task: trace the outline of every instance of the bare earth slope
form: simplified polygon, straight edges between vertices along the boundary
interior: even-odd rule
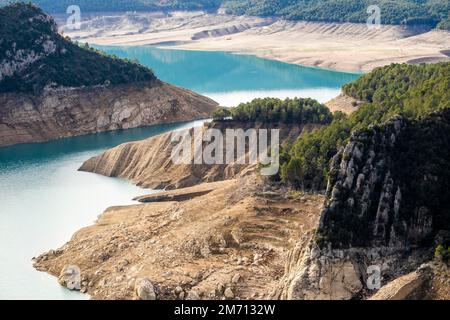
[[[400,26],[382,26],[378,29],[369,29],[365,24],[337,23],[295,22],[264,18],[197,13],[150,14],[112,14],[100,17],[91,17],[82,23],[81,30],[72,31],[65,29],[66,34],[79,40],[102,45],[120,45],[169,44],[181,49],[230,51],[237,53],[250,54],[291,63],[350,71],[369,71],[374,68],[395,62],[406,62],[410,63],[431,62],[448,59],[441,51],[450,49],[450,32],[435,30],[405,28]]]
[[[112,130],[132,128],[141,126],[205,118],[209,117],[216,104],[214,101],[190,91],[157,81],[156,83],[139,83],[111,86],[100,86],[94,87],[55,89],[47,90],[39,95],[9,93],[0,95],[0,146],[6,146],[20,143],[39,142],[60,138]]]
[[[284,190],[268,190],[252,176],[234,180],[211,183],[175,191],[179,194],[191,194],[190,198],[178,201],[166,201],[123,207],[111,207],[101,216],[95,225],[81,230],[74,235],[71,241],[58,250],[53,250],[35,259],[35,266],[38,270],[45,271],[57,276],[70,265],[79,267],[81,272],[81,291],[90,294],[93,299],[233,299],[266,299],[275,297],[279,279],[284,275],[284,265],[289,251],[295,244],[297,239],[317,225],[322,200],[321,196],[291,196]],[[195,191],[210,190],[207,194],[194,196]],[[63,272],[59,282],[65,285],[65,273]]]
[[[247,175],[255,171],[256,165],[226,164],[203,165],[175,164],[171,158],[171,153],[175,148],[176,142],[172,142],[172,133],[166,133],[148,139],[122,144],[84,162],[80,169],[82,171],[97,173],[107,176],[125,178],[140,186],[155,189],[172,189],[188,187],[199,183],[219,181]],[[280,128],[280,138],[284,141],[293,141],[300,135],[313,129],[314,125],[299,126],[284,126]],[[184,131],[194,137],[194,129]],[[205,130],[206,127],[199,130]]]

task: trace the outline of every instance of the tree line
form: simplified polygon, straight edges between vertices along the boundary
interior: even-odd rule
[[[283,100],[275,98],[266,98],[262,99],[255,99],[250,102],[241,104],[234,108],[218,107],[213,114],[214,121],[228,121],[247,122],[270,123],[299,124],[298,125],[309,123],[322,124],[327,124],[331,122],[333,118],[332,114],[326,106],[313,99],[307,98],[305,99],[301,98],[287,99]]]
[[[54,13],[65,13],[69,5],[79,5],[84,12],[137,11],[201,10],[210,11],[216,11],[222,6],[227,13],[239,15],[275,16],[290,20],[316,21],[323,22],[342,22],[365,23],[368,17],[367,9],[371,4],[380,6],[382,24],[426,25],[443,29],[450,30],[450,2],[446,0],[169,0],[163,1],[155,0],[32,0],[33,3],[41,7],[46,11]],[[0,0],[0,4],[10,2],[12,0]]]
[[[336,113],[333,120],[330,124],[300,136],[293,146],[287,147],[283,151],[282,165],[280,178],[283,182],[298,188],[308,190],[324,190],[326,186],[330,161],[340,148],[345,145],[353,131],[367,128],[371,125],[383,123],[394,115],[400,114],[412,120],[422,119],[434,111],[450,108],[450,63],[437,63],[439,64],[417,65],[395,64],[377,69],[352,83],[344,86],[343,90],[346,94],[365,101],[359,109],[349,116],[341,113]]]

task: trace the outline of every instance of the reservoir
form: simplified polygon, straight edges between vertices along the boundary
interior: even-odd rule
[[[27,144],[0,148],[0,299],[87,299],[88,296],[65,289],[58,285],[57,279],[32,268],[32,257],[61,246],[78,230],[93,223],[98,215],[110,206],[132,204],[132,198],[151,192],[137,187],[123,180],[77,171],[83,162],[107,149],[128,141],[138,140],[173,130],[200,125],[202,121],[162,125],[82,136],[38,144]],[[230,106],[259,97],[273,96],[281,98],[292,97],[311,97],[324,102],[339,94],[341,86],[356,79],[360,75],[298,66],[254,57],[217,52],[201,52],[160,49],[148,46],[136,47],[97,47],[111,54],[130,59],[136,59],[152,68],[158,77],[164,81],[196,91],[214,99],[223,105]]]

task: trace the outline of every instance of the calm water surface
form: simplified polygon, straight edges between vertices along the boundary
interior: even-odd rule
[[[74,232],[93,223],[98,215],[110,206],[117,205],[132,204],[131,198],[148,193],[152,191],[142,189],[120,179],[104,177],[99,175],[76,171],[85,160],[100,153],[106,149],[128,141],[140,140],[161,133],[201,124],[201,122],[189,122],[180,124],[163,125],[70,138],[39,144],[27,144],[4,148],[0,148],[0,299],[87,299],[86,295],[67,290],[57,284],[56,279],[44,273],[37,272],[32,266],[31,258],[51,249],[59,247],[69,240]]]
[[[246,102],[258,97],[262,98],[268,96],[281,98],[292,97],[310,97],[322,102],[326,102],[340,93],[340,89],[343,85],[356,79],[360,74],[339,72],[290,64],[259,58],[253,56],[232,54],[221,52],[209,52],[163,49],[150,46],[95,46],[99,49],[123,58],[136,59],[141,63],[152,68],[158,77],[165,81],[203,94],[213,99],[224,106],[234,106],[242,102]]]
[[[150,192],[136,187],[125,181],[77,171],[82,162],[106,149],[124,142],[142,139],[168,131],[200,124],[191,122],[182,124],[164,125],[59,140],[47,143],[19,145],[0,149],[0,299],[87,299],[87,296],[64,289],[57,284],[56,279],[46,274],[35,271],[32,267],[31,258],[45,251],[63,245],[75,231],[94,222],[97,216],[110,206],[130,204],[133,197]],[[324,102],[337,94],[342,85],[355,79],[358,75],[302,67],[246,56],[214,52],[176,51],[146,47],[103,47],[106,51],[122,57],[135,58],[144,64],[149,65],[162,80],[200,92],[211,97],[224,105],[232,105],[257,97],[276,96],[281,98],[297,96],[312,97]]]

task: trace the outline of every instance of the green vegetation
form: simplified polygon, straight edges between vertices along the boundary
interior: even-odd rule
[[[332,121],[333,117],[328,108],[313,99],[301,99],[299,98],[282,100],[274,98],[266,98],[262,99],[255,99],[248,103],[243,103],[232,109],[220,107],[215,110],[213,117],[215,121],[223,121],[231,118],[233,121],[244,122],[275,123],[296,124],[304,124],[308,123],[321,124],[328,124]]]
[[[212,116],[214,121],[227,121],[232,116],[231,114],[231,110],[230,108],[222,107],[217,107],[213,112]]]
[[[435,250],[435,257],[439,259],[441,259],[445,262],[448,262],[450,259],[450,247],[447,248],[447,249],[441,244],[437,246]]]
[[[368,6],[373,5],[379,5],[381,12],[382,24],[404,24],[413,25],[422,24],[434,27],[439,23],[447,19],[450,11],[450,2],[446,0],[335,0],[237,0],[233,1],[225,1],[225,6],[229,13],[240,14],[246,14],[262,16],[279,16],[291,20],[319,21],[328,22],[346,22],[365,23],[368,17],[367,10]],[[440,27],[445,28],[448,26],[444,23]]]
[[[282,163],[281,176],[283,181],[295,187],[304,189],[325,190],[330,161],[340,148],[345,145],[353,131],[366,128],[370,125],[382,123],[397,114],[403,114],[409,119],[421,119],[432,111],[450,108],[450,62],[437,64],[412,66],[395,64],[375,70],[343,88],[345,93],[367,102],[351,115],[337,114],[331,124],[301,136],[292,147],[286,162]]]
[[[0,83],[0,92],[28,92],[39,93],[47,85],[74,87],[100,85],[107,83],[112,84],[119,84],[143,81],[152,81],[156,78],[151,70],[140,65],[135,62],[122,60],[105,54],[91,48],[87,45],[78,45],[63,37],[56,32],[56,23],[39,9],[31,5],[21,4],[16,4],[0,8],[0,67],[6,69],[6,65],[21,64],[12,75],[5,77]],[[23,63],[24,59],[30,61],[30,63]]]
[[[77,5],[81,7],[82,12],[100,12],[123,11],[157,11],[180,10],[216,10],[220,6],[221,0],[168,0],[164,1],[158,0],[78,0],[32,0],[31,2],[46,11],[52,13],[65,13],[68,7],[72,5]],[[0,0],[0,4],[3,2],[11,2],[11,0]]]
[[[260,16],[278,16],[290,20],[318,21],[329,22],[346,22],[365,23],[368,17],[367,8],[371,5],[379,5],[381,10],[383,24],[400,24],[437,26],[442,29],[450,30],[449,20],[450,0],[185,0],[117,0],[113,1],[105,0],[33,0],[32,2],[49,12],[64,13],[69,5],[79,5],[83,12],[104,11],[158,11],[181,10],[198,10],[215,11],[222,5],[228,13],[240,15],[246,14]],[[1,4],[12,0],[0,0]]]

